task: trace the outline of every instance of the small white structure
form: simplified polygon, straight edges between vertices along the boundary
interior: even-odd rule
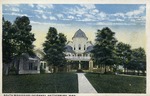
[[[39,58],[36,56],[32,57],[27,54],[28,53],[23,53],[21,56],[17,57],[16,56],[10,66],[12,69],[12,67],[16,69],[18,74],[35,74],[40,73],[40,58]]]
[[[47,63],[44,59],[44,57],[45,53],[39,49],[35,50],[35,52],[36,56],[40,58],[40,66],[44,71],[45,69],[45,73],[51,73],[50,69]]]
[[[90,40],[89,42],[88,39],[84,32],[80,29],[74,34],[74,36],[72,38],[73,41],[69,41],[66,46],[66,53],[65,51],[66,56],[65,58],[70,61],[79,61],[79,64],[78,69],[82,69],[80,63],[80,61],[91,61],[89,62],[89,69],[91,70],[90,66],[91,67],[93,67],[93,65],[90,65],[91,64],[93,64],[91,60],[91,55],[90,51],[93,49],[93,45]]]

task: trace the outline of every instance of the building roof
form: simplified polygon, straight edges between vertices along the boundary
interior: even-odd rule
[[[84,38],[88,39],[84,32],[80,29],[77,31],[76,32],[73,37],[72,39],[74,38],[78,38],[76,37],[80,38]]]
[[[66,51],[67,52],[74,53],[74,52],[71,46],[67,45],[66,47],[65,45]]]
[[[85,52],[85,53],[89,53],[90,52],[93,50],[93,46],[88,46],[86,51]]]

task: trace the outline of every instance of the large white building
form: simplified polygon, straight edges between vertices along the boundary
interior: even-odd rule
[[[79,61],[79,63],[78,69],[83,69],[81,68],[81,64],[80,62],[83,61],[88,61],[89,63],[89,70],[92,70],[93,67],[93,63],[91,59],[91,55],[90,51],[93,49],[93,45],[91,41],[88,41],[88,38],[84,32],[80,29],[77,31],[76,32],[72,38],[72,41],[69,41],[66,46],[66,53],[65,51],[66,55],[66,59],[72,61]]]

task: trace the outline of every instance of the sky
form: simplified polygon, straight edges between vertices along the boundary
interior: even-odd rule
[[[32,25],[32,31],[35,35],[36,40],[34,43],[36,50],[37,48],[42,49],[42,45],[45,40],[45,37],[48,31],[49,27],[55,27],[59,33],[64,33],[67,38],[68,41],[72,41],[72,38],[75,32],[79,29],[80,29],[85,32],[87,36],[89,41],[92,41],[93,45],[95,43],[94,42],[97,30],[100,29],[100,30],[105,27],[109,27],[115,34],[116,39],[120,42],[123,42],[132,46],[132,48],[136,48],[141,47],[146,48],[146,33],[145,29],[146,17],[146,5],[144,4],[3,4],[2,7],[2,13],[5,19],[9,21],[14,22],[16,17],[21,16],[28,16],[30,20],[30,24]]]

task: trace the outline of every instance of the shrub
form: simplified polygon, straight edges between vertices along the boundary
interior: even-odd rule
[[[80,73],[84,73],[84,71],[80,69],[79,69],[75,72]]]
[[[108,72],[104,72],[104,74],[112,75],[113,74],[114,75],[116,73],[109,71]]]
[[[40,73],[43,74],[45,73],[45,69],[42,68],[42,66],[40,66]]]

